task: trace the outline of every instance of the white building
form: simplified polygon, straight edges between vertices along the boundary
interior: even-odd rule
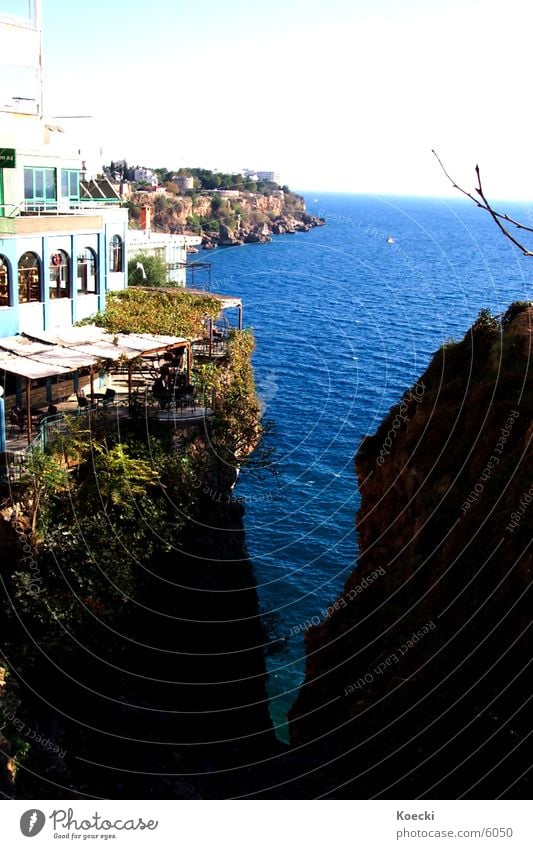
[[[281,181],[279,172],[269,171],[257,171],[253,169],[243,169],[243,176],[248,179],[254,181],[266,181],[275,182],[281,185]]]
[[[194,188],[194,180],[192,176],[180,175],[175,178],[175,181],[182,192],[188,191],[192,191]]]
[[[152,170],[142,167],[137,166],[133,170],[133,182],[146,182],[150,185],[154,187],[158,187],[158,179]]]
[[[83,163],[79,151],[68,143],[60,125],[45,121],[42,111],[41,25],[38,0],[33,0],[29,18],[15,18],[0,11],[0,62],[2,66],[0,108],[0,336],[4,337],[23,332],[40,332],[71,324],[104,308],[106,291],[127,286],[126,244],[127,234],[127,210],[121,208],[117,197],[83,197],[81,178]]]
[[[127,242],[127,261],[133,259],[136,255],[141,254],[160,257],[165,263],[167,267],[168,280],[176,286],[186,287],[186,274],[187,252],[191,249],[196,251],[201,242],[201,237],[192,235],[177,235],[152,232],[150,224],[150,207],[145,207],[142,211],[142,220],[144,227],[140,230],[129,230]],[[138,269],[135,273],[142,276],[142,270]],[[135,281],[132,275],[132,282],[140,283],[140,279]]]

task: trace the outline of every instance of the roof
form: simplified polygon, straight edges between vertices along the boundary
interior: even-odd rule
[[[86,181],[80,181],[80,188],[82,193],[82,197],[98,200],[106,199],[111,200],[121,200],[120,196],[110,181],[106,178],[99,178]]]
[[[140,356],[186,345],[188,340],[182,337],[160,336],[145,334],[111,334],[92,324],[80,327],[71,327],[31,334],[24,334],[0,339],[0,369],[32,380],[70,373],[78,369],[95,366],[102,360],[134,359]]]

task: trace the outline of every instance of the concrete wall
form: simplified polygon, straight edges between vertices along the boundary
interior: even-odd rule
[[[45,328],[45,317],[44,303],[40,302],[34,302],[19,305],[18,314],[18,326],[16,332],[42,332]],[[3,328],[0,324],[0,336],[13,335],[3,332]]]

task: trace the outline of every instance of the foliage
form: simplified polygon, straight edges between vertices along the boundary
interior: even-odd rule
[[[49,504],[47,531],[42,537],[38,551],[39,591],[32,591],[35,574],[23,567],[12,576],[13,590],[21,610],[26,611],[43,630],[43,637],[49,642],[62,642],[62,633],[56,622],[73,631],[87,626],[87,616],[91,614],[117,625],[117,618],[135,595],[137,565],[149,564],[151,558],[179,547],[181,530],[198,505],[197,481],[201,479],[206,455],[182,456],[172,450],[168,431],[161,440],[151,436],[149,443],[138,440],[133,430],[126,442],[117,441],[118,434],[108,433],[108,439],[95,441],[90,433],[84,437],[82,429],[73,426],[55,455],[46,456],[47,468],[55,467],[61,475],[61,457],[78,455],[79,464],[67,492],[59,479],[48,473],[46,496],[40,502]]]
[[[211,205],[213,213],[218,213],[222,209],[227,209],[227,200],[217,195],[215,195],[212,200]]]
[[[161,194],[155,198],[155,202],[154,204],[156,212],[161,212],[165,210],[169,207],[169,200],[165,195]]]
[[[500,331],[500,323],[497,317],[492,315],[492,314],[488,308],[482,308],[479,313],[472,327],[472,331],[474,332],[478,331],[492,333]]]
[[[214,431],[214,439],[220,458],[229,463],[242,463],[257,444],[261,435],[260,416],[260,407],[256,391],[251,360],[254,343],[253,335],[249,330],[242,331],[232,331],[228,347],[228,361],[226,367],[220,370],[213,388],[216,396],[215,406],[216,420]]]
[[[54,458],[39,449],[35,449],[29,454],[26,475],[22,480],[28,484],[28,492],[26,500],[26,505],[31,517],[31,526],[32,532],[36,531],[39,514],[41,511],[41,526],[45,526],[52,499],[59,493],[68,489],[68,477],[65,469],[60,466]]]
[[[188,226],[192,229],[199,231],[201,228],[201,218],[197,215],[193,213],[187,217],[186,221]]]
[[[93,445],[94,467],[96,484],[103,508],[107,512],[111,506],[119,508],[121,519],[126,515],[131,516],[134,512],[136,498],[147,495],[148,486],[154,486],[158,480],[158,476],[145,460],[132,458],[128,454],[126,448],[121,442],[110,448],[100,444]]]
[[[130,201],[128,201],[126,205],[128,210],[128,217],[130,221],[134,221],[138,222],[140,219],[140,206]]]
[[[167,266],[163,258],[158,255],[148,254],[141,252],[128,261],[128,283],[130,286],[141,285],[147,286],[162,287],[168,284]],[[146,279],[143,278],[141,270],[137,268],[138,263],[142,264],[146,275]]]
[[[204,319],[208,317],[214,319],[220,313],[221,305],[219,299],[206,295],[200,295],[185,291],[136,288],[108,294],[106,309],[103,319],[103,326],[111,333],[146,333],[178,336],[188,338],[204,336]]]
[[[504,329],[522,312],[533,305],[528,301],[514,301],[508,308],[501,318],[501,324]]]

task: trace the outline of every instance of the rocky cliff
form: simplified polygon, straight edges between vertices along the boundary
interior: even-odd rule
[[[309,796],[417,798],[530,798],[531,792],[527,738],[531,728],[530,698],[533,679],[527,669],[531,658],[531,596],[533,505],[532,458],[533,417],[532,344],[533,308],[514,304],[499,322],[484,312],[459,344],[447,344],[436,353],[424,375],[390,412],[376,433],[363,441],[355,458],[362,501],[357,520],[360,553],[357,567],[324,622],[306,634],[307,664],[305,682],[290,717],[292,747],[306,759],[313,778],[296,780],[291,786],[295,795]]]
[[[151,193],[138,193],[133,195],[129,210],[134,223],[139,218],[141,205],[151,207],[154,226],[157,230],[167,232],[198,232],[201,228],[203,248],[210,249],[217,245],[232,246],[248,243],[262,243],[270,241],[272,235],[293,234],[297,232],[306,232],[313,227],[322,226],[326,221],[306,212],[303,198],[291,192],[273,190],[269,195],[243,191],[237,192],[222,192],[189,196],[155,195]]]
[[[16,601],[18,617],[2,620],[2,643],[9,655],[11,692],[0,683],[2,761],[0,765],[0,791],[13,798],[223,798],[253,791],[269,783],[255,762],[277,755],[282,748],[275,738],[269,716],[263,650],[263,635],[252,566],[246,555],[240,505],[231,502],[231,493],[216,489],[214,498],[206,493],[197,516],[181,533],[181,551],[165,551],[163,546],[135,569],[133,602],[125,617],[120,611],[107,622],[96,604],[79,598],[77,628],[57,620],[56,629],[44,628],[36,615]],[[42,575],[52,583],[46,556],[39,552],[38,560]],[[13,583],[3,572],[7,593],[14,599]],[[70,571],[57,549],[56,554],[66,574]],[[63,594],[69,593],[68,576],[64,574]]]

